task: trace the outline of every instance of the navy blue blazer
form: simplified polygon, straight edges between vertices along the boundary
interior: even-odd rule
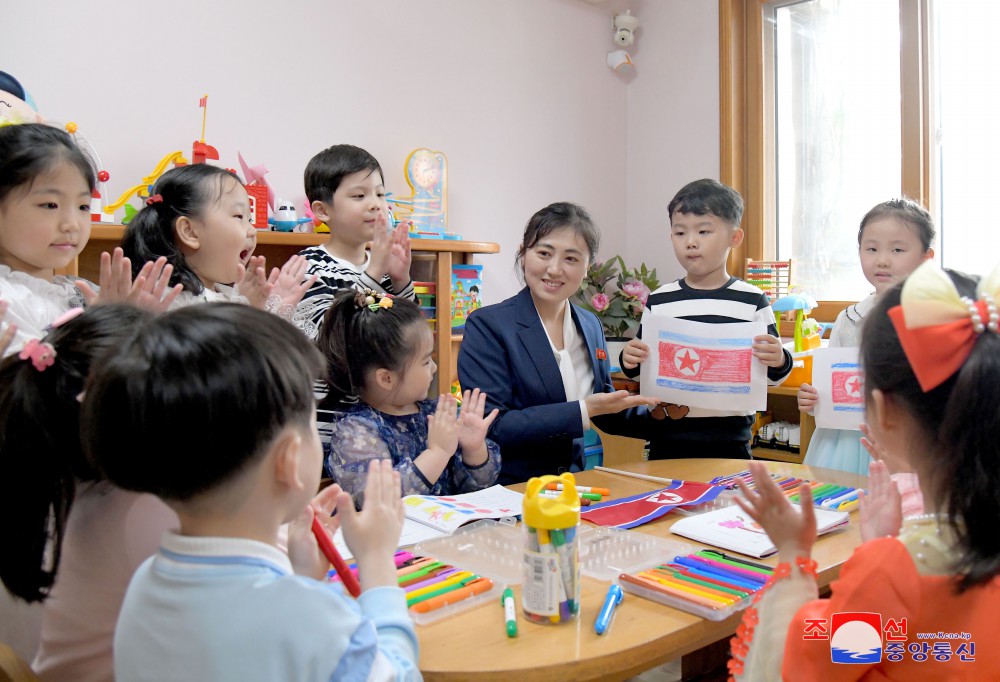
[[[463,390],[479,388],[487,394],[487,412],[497,409],[501,412],[490,427],[489,437],[500,445],[501,465],[500,484],[526,481],[530,477],[567,471],[574,462],[583,463],[582,422],[578,401],[567,402],[560,372],[547,336],[528,289],[524,288],[517,295],[502,302],[476,310],[468,317],[458,359],[459,380]],[[595,392],[613,392],[603,330],[597,316],[571,304],[573,320],[590,351]],[[593,422],[606,432],[645,438],[650,417],[645,406],[615,414],[594,417]]]

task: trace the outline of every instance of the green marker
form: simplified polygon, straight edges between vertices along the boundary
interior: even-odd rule
[[[507,635],[512,638],[517,636],[517,628],[515,604],[512,589],[508,586],[503,592],[501,600],[504,611]]]

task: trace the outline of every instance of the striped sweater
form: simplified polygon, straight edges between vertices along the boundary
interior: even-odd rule
[[[732,276],[724,286],[713,290],[692,289],[683,279],[664,285],[649,295],[646,306],[655,315],[711,324],[720,324],[762,321],[767,324],[767,334],[778,337],[774,316],[768,300],[760,289]],[[729,411],[692,407],[680,421],[665,421],[663,437],[684,440],[707,441],[749,441],[754,415],[752,411]],[[779,385],[792,370],[792,358],[786,349],[784,366],[767,367],[769,385]],[[629,378],[639,375],[639,367],[630,370],[622,368]],[[651,442],[651,452],[656,448],[655,437]]]
[[[412,282],[408,283],[401,291],[395,291],[391,280],[387,274],[378,283],[365,272],[370,262],[370,253],[366,252],[364,264],[356,265],[344,259],[333,256],[321,245],[307,248],[298,253],[309,261],[307,276],[315,274],[319,277],[305,294],[296,309],[295,318],[309,337],[315,339],[318,335],[323,317],[331,305],[338,290],[346,288],[361,290],[367,288],[379,293],[386,293],[413,300],[415,296]]]

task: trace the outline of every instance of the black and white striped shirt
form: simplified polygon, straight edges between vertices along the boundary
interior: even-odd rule
[[[379,293],[386,293],[413,300],[415,296],[412,280],[401,292],[394,291],[391,280],[386,274],[379,283],[365,273],[370,261],[370,253],[366,252],[364,264],[356,265],[344,259],[333,256],[321,245],[307,248],[298,253],[308,261],[307,276],[315,274],[319,277],[305,294],[296,309],[295,318],[306,322],[302,326],[310,338],[316,339],[324,315],[331,305],[338,290],[347,288],[361,290],[367,288]]]

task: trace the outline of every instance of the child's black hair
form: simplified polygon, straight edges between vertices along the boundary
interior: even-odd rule
[[[30,360],[21,360],[16,354],[6,358],[0,366],[0,461],[11,488],[0,499],[0,522],[6,545],[0,556],[0,577],[10,593],[27,601],[43,601],[54,583],[59,566],[62,544],[77,482],[99,480],[100,476],[84,458],[80,440],[80,406],[78,399],[93,364],[104,354],[118,345],[138,324],[149,318],[149,313],[128,306],[105,305],[92,308],[49,332],[44,339],[56,352],[53,364],[39,371]]]
[[[339,292],[324,317],[317,343],[326,360],[325,382],[329,392],[320,406],[328,408],[356,401],[360,396],[366,373],[372,369],[384,368],[403,372],[416,351],[417,335],[412,332],[416,324],[427,324],[417,305],[408,299],[394,298],[392,307],[372,310],[364,303],[365,293],[345,289]]]
[[[928,393],[922,390],[905,355],[887,311],[900,303],[901,284],[882,294],[875,308],[866,318],[861,345],[862,363],[865,369],[865,391],[870,403],[871,391],[878,389],[901,404],[921,427],[922,433],[913,437],[928,444],[930,451],[941,453],[942,458],[921,468],[938,504],[938,511],[946,513],[958,539],[956,568],[959,591],[984,584],[1000,574],[1000,535],[995,527],[1000,506],[1000,334],[987,330],[977,336],[968,359],[954,375]],[[975,299],[975,281],[958,273],[946,271],[961,295]]]
[[[91,192],[96,188],[96,173],[91,160],[65,131],[45,124],[27,123],[18,125],[0,126],[0,203],[19,187],[27,187],[40,175],[49,171],[61,162],[69,163],[81,172]]]
[[[332,146],[320,152],[310,159],[304,173],[305,193],[310,204],[315,201],[332,202],[334,194],[345,176],[362,171],[377,172],[384,183],[385,176],[379,163],[370,153],[363,149],[352,145],[342,144]]]
[[[563,228],[569,228],[578,236],[584,240],[589,251],[589,262],[593,262],[598,252],[600,241],[600,233],[588,212],[581,206],[568,202],[556,202],[537,211],[529,220],[525,228],[521,244],[515,256],[515,264],[523,276],[523,260],[526,252],[549,234]]]
[[[124,489],[155,494],[166,501],[185,501],[226,483],[265,454],[280,430],[292,424],[307,428],[316,410],[312,385],[322,372],[322,357],[309,340],[296,328],[272,314],[241,304],[218,303],[182,308],[154,319],[142,327],[119,351],[98,369],[88,385],[81,414],[84,452],[107,479]]]
[[[209,205],[218,201],[226,190],[225,179],[230,179],[242,185],[240,178],[230,170],[206,164],[193,164],[172,169],[159,178],[151,191],[151,196],[159,195],[163,200],[148,203],[130,221],[125,231],[121,245],[125,256],[130,259],[134,277],[138,274],[145,263],[163,256],[173,267],[170,285],[182,284],[184,289],[198,295],[205,288],[197,274],[189,266],[176,240],[175,225],[177,219],[182,216],[196,218],[203,215]]]
[[[898,219],[913,227],[923,246],[925,252],[932,247],[936,233],[933,218],[925,208],[915,201],[905,198],[897,198],[878,204],[868,211],[861,221],[858,233],[858,243],[860,248],[865,228],[871,221],[889,217]]]
[[[713,179],[701,179],[689,183],[680,189],[668,205],[668,215],[672,221],[675,213],[702,215],[713,215],[731,224],[734,229],[739,227],[744,210],[743,199],[737,191]]]

